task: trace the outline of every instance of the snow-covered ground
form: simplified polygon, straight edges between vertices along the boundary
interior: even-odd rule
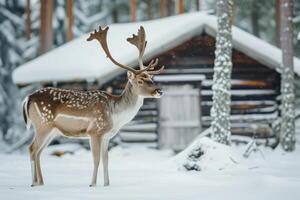
[[[74,155],[67,154],[61,157],[50,156],[51,147],[42,155],[42,168],[44,176],[45,186],[30,188],[31,180],[29,159],[27,154],[0,155],[0,200],[30,199],[41,199],[46,200],[50,199],[61,200],[70,199],[75,200],[106,199],[136,199],[140,200],[155,199],[201,199],[205,200],[212,199],[237,199],[241,200],[250,199],[300,199],[300,146],[294,153],[286,154],[279,149],[273,152],[266,149],[262,149],[264,157],[259,153],[251,154],[248,160],[239,160],[234,164],[220,170],[212,166],[213,170],[207,169],[201,172],[177,170],[177,166],[173,154],[169,151],[162,151],[139,146],[131,146],[126,148],[122,147],[116,147],[110,151],[110,177],[111,185],[103,188],[102,170],[100,174],[98,186],[93,188],[88,187],[91,178],[92,168],[92,160],[90,152],[78,149]],[[241,153],[243,148],[233,147],[232,151]],[[214,158],[219,156],[214,154]]]

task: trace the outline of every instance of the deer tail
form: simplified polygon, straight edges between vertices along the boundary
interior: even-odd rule
[[[28,109],[29,111],[29,106],[30,100],[28,96],[24,99],[22,106],[23,104],[22,108],[23,106],[23,117],[26,125],[27,131],[30,129],[31,124],[31,120],[29,118],[29,114]]]

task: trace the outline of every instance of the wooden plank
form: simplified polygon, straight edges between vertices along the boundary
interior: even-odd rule
[[[279,110],[279,106],[277,105],[273,105],[275,106],[270,106],[260,107],[258,106],[254,108],[243,108],[231,106],[231,112],[230,112],[232,115],[237,114],[263,114],[274,113],[274,112]],[[211,107],[212,106],[202,106],[202,113],[203,115],[208,116],[210,115]]]
[[[176,91],[166,91],[165,90],[164,95],[172,96],[176,97],[177,96],[180,96],[178,97],[186,95],[191,96],[195,96],[199,97],[200,96],[199,91],[195,90],[180,90]]]
[[[137,124],[127,125],[122,128],[122,131],[141,131],[139,130],[148,131],[155,131],[157,127],[157,124],[155,123],[149,123],[145,124]]]
[[[231,79],[231,85],[234,86],[254,87],[263,88],[268,88],[272,87],[272,83],[269,82],[265,80],[247,80],[235,79]],[[202,84],[202,85],[206,86],[210,86],[210,88],[213,84],[213,80],[204,80]]]
[[[232,100],[231,105],[245,105],[243,104],[249,105],[253,105],[262,107],[269,106],[273,106],[277,105],[277,102],[273,100],[273,101],[270,100],[266,101],[262,100],[258,101],[254,101],[249,99],[246,101],[233,101]],[[211,101],[202,101],[201,104],[203,106],[212,106],[213,102]]]
[[[269,89],[259,90],[261,89],[250,89],[246,90],[230,90],[231,96],[242,96],[259,95],[273,95],[277,94],[275,90]],[[211,90],[202,90],[201,93],[202,96],[211,96],[213,93],[213,91]]]
[[[122,141],[129,142],[156,142],[158,138],[156,133],[149,133],[131,132],[127,132],[121,131],[119,134],[120,137]]]
[[[162,122],[160,126],[164,127],[175,128],[179,127],[190,128],[200,127],[199,120],[199,119],[195,120],[183,121],[176,120],[178,121],[174,120],[169,120],[165,122]]]
[[[255,101],[261,100],[265,101],[270,100],[276,100],[276,99],[278,95],[250,95],[246,96],[231,96],[231,100],[234,101],[246,101],[250,99],[251,99]],[[202,100],[205,101],[212,101],[212,95],[208,96],[202,96]]]
[[[278,112],[273,112],[275,113],[267,114],[255,114],[237,115],[232,115],[230,116],[230,120],[232,123],[253,122],[260,122],[261,120],[261,123],[270,122],[271,122],[277,118],[278,118]],[[211,117],[209,116],[203,116],[202,119],[203,123],[208,123],[209,125],[211,121]]]

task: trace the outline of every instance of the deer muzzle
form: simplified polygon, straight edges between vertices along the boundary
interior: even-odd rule
[[[158,88],[154,90],[154,95],[152,95],[156,98],[159,98],[163,96],[163,92],[162,89]]]

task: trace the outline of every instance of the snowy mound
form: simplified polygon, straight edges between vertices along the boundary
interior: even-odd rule
[[[178,167],[179,169],[190,170],[202,171],[209,170],[221,170],[230,168],[233,166],[238,164],[239,157],[237,156],[238,154],[231,148],[229,146],[218,143],[206,137],[201,137],[203,138],[198,138],[182,152],[175,156],[172,160]]]

